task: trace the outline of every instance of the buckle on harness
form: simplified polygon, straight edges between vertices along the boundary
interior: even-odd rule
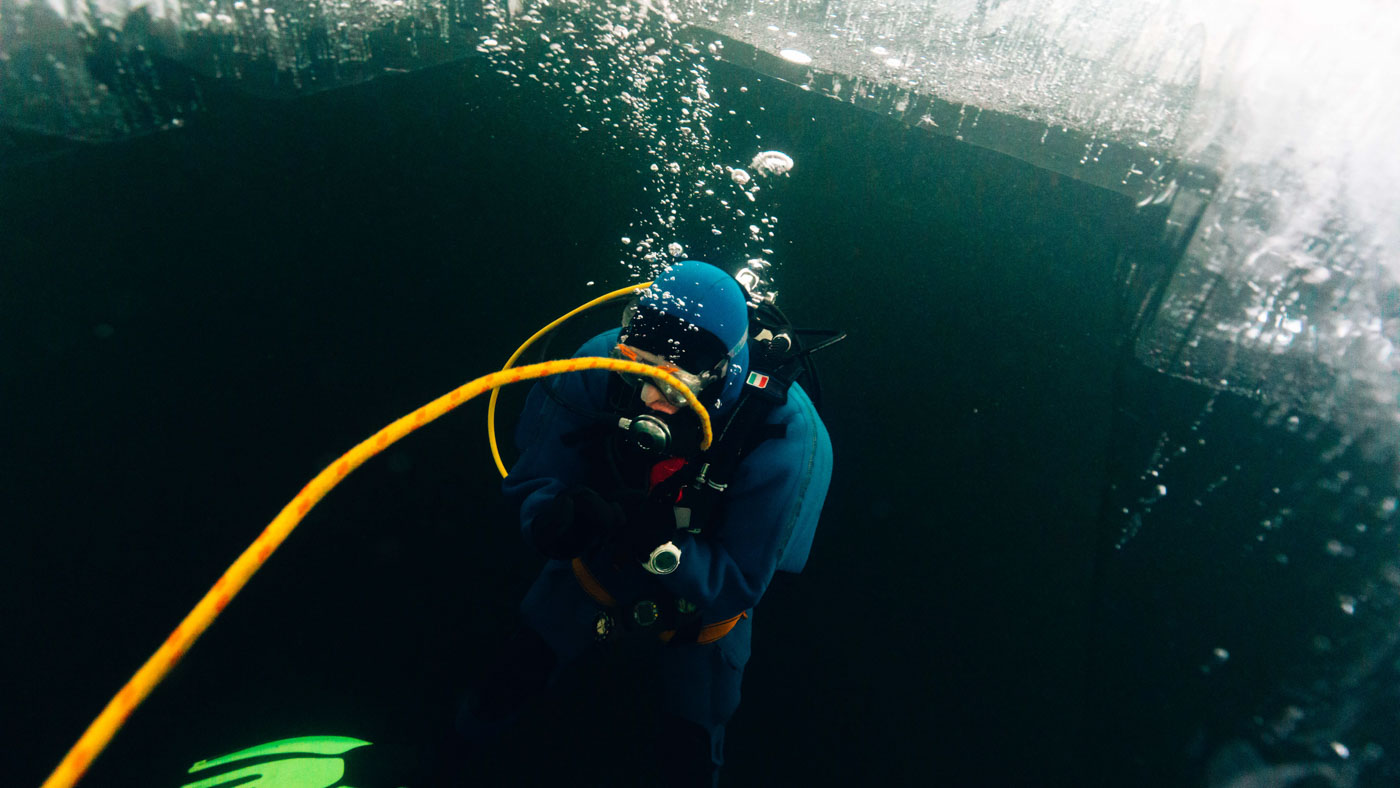
[[[726,483],[718,483],[708,479],[708,473],[711,467],[710,463],[703,463],[695,479],[695,484],[707,486],[718,492],[723,492],[729,485]]]

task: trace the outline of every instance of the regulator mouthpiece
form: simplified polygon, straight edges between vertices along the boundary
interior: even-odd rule
[[[672,434],[668,425],[660,419],[651,415],[641,415],[634,419],[619,418],[619,427],[624,430],[628,438],[645,450],[662,454],[667,453],[672,444]]]

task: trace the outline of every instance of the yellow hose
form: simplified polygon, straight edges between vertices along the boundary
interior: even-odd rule
[[[650,377],[662,381],[682,392],[701,420],[706,447],[713,440],[710,417],[691,391],[675,378],[659,368],[634,362],[605,358],[586,357],[534,364],[493,373],[469,382],[396,420],[337,459],[313,478],[233,563],[164,642],[100,713],[44,783],[42,788],[68,788],[74,785],[109,743],[138,705],[146,698],[313,507],[348,474],[388,446],[481,393],[511,383],[582,370],[606,370]]]
[[[535,342],[574,316],[597,306],[625,297],[634,295],[653,284],[649,281],[616,290],[593,299],[561,316],[538,331],[523,343],[510,357],[501,371],[509,370],[522,354]],[[495,417],[499,390],[494,388],[489,399],[487,419],[489,445],[497,468],[503,479],[509,474],[500,455],[495,427]]]

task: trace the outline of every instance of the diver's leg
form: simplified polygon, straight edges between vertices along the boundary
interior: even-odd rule
[[[558,657],[540,635],[528,626],[522,626],[505,644],[490,667],[472,684],[461,701],[451,727],[438,742],[431,785],[435,788],[452,788],[469,785],[473,758],[509,727],[526,703],[548,685],[558,666]]]
[[[459,783],[474,753],[508,728],[529,700],[556,680],[561,672],[596,641],[597,606],[579,588],[569,563],[552,561],[547,564],[520,605],[525,624],[506,644],[488,670],[473,684],[462,701],[447,740],[441,745],[436,783],[445,786]]]
[[[738,707],[743,673],[750,654],[751,621],[745,617],[723,638],[715,643],[668,646],[662,650],[663,707],[657,731],[660,739],[655,748],[662,785],[716,787],[723,760],[725,726]]]
[[[460,705],[454,725],[455,732],[466,742],[475,744],[488,739],[505,729],[528,701],[548,685],[558,665],[557,655],[539,634],[529,626],[522,626],[507,642],[492,665],[470,689]]]

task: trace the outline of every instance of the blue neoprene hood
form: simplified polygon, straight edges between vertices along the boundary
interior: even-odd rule
[[[730,362],[724,377],[724,386],[720,393],[720,411],[726,410],[738,400],[747,376],[750,356],[747,340],[749,326],[747,301],[743,290],[736,280],[721,269],[702,261],[685,261],[668,267],[656,276],[651,286],[640,295],[638,306],[651,308],[686,321],[718,338],[727,350]]]

